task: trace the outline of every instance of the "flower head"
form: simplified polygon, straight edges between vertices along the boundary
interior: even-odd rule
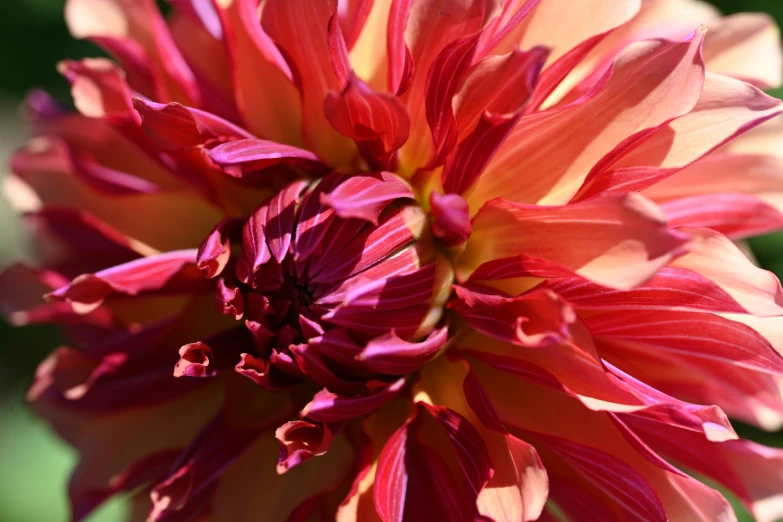
[[[736,494],[762,522],[783,515],[782,452],[738,439],[726,415],[771,430],[783,425],[782,289],[774,276],[754,266],[734,241],[783,227],[779,103],[758,89],[780,84],[781,64],[777,28],[761,14],[720,18],[712,8],[695,0],[177,0],[166,19],[151,0],[68,0],[65,15],[73,36],[97,42],[115,59],[64,61],[58,67],[71,84],[76,113],[36,91],[26,105],[35,136],[15,155],[6,193],[35,231],[39,267],[16,265],[0,276],[1,303],[15,324],[60,323],[70,339],[41,364],[28,394],[35,407],[82,455],[69,487],[73,520],[81,520],[110,496],[129,491],[149,522],[212,520],[464,521],[595,520],[696,521],[735,520],[724,496],[679,469],[711,478]]]

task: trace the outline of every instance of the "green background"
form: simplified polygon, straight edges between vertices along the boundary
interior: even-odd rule
[[[58,342],[54,328],[41,327],[13,328],[0,320],[0,522],[63,522],[68,519],[65,492],[69,470],[75,464],[75,455],[26,410],[22,397],[37,364]],[[67,96],[67,86],[53,67],[59,59],[99,55],[92,45],[70,39],[64,24],[62,15],[64,0],[0,0],[0,146],[1,174],[7,169],[7,156],[24,138],[25,132],[17,118],[17,108],[23,95],[30,87],[43,87],[64,100]],[[4,204],[0,203],[0,267],[25,254],[25,249],[12,214]],[[753,240],[752,245],[761,265],[783,276],[783,235],[776,234]],[[783,0],[713,0],[725,12],[764,11],[773,15],[783,25]],[[121,519],[122,501],[113,501],[90,518],[90,522],[113,522]],[[771,445],[783,446],[783,434],[768,434],[738,425],[741,434]],[[751,520],[741,513],[741,520]],[[780,97],[783,91],[772,93]]]

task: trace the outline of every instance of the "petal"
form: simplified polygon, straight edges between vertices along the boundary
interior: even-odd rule
[[[333,436],[329,427],[321,422],[314,424],[308,421],[297,420],[286,423],[276,430],[275,436],[281,445],[280,457],[277,466],[278,473],[282,474],[313,457],[324,455],[331,445]]]
[[[222,167],[229,174],[236,177],[241,177],[245,174],[263,169],[286,161],[299,160],[306,162],[319,162],[319,158],[311,152],[306,150],[265,140],[255,139],[242,139],[220,145],[210,150],[209,154],[213,161]]]
[[[686,231],[695,238],[689,248],[689,252],[672,262],[672,266],[693,271],[714,282],[746,310],[754,315],[763,316],[774,316],[783,314],[783,291],[777,276],[754,265],[736,245],[720,234],[712,231],[700,229],[690,229]]]
[[[411,172],[430,161],[436,146],[428,123],[433,126],[435,113],[428,116],[428,112],[441,104],[432,104],[435,98],[431,99],[427,110],[425,101],[428,90],[432,98],[438,93],[428,87],[431,78],[430,71],[438,55],[455,40],[474,34],[495,14],[497,3],[491,0],[404,0],[393,3],[390,15],[389,28],[387,33],[390,65],[389,71],[390,91],[399,94],[406,92],[403,98],[411,117],[411,131],[410,138],[400,151],[403,172]],[[438,99],[450,106],[451,100],[448,96],[437,95]],[[461,75],[451,73],[449,77],[457,81]],[[453,93],[457,86],[452,84],[449,91]]]
[[[257,522],[259,513],[269,520],[286,520],[305,501],[321,493],[336,489],[345,478],[353,461],[351,448],[344,437],[335,437],[328,453],[301,466],[297,466],[281,476],[277,474],[275,465],[278,459],[279,450],[277,441],[271,437],[261,437],[222,475],[211,498],[214,519],[236,522]]]
[[[468,204],[459,194],[448,194],[442,195],[434,190],[430,195],[430,204],[433,221],[432,228],[433,234],[441,240],[446,246],[455,246],[464,244],[471,235],[472,229]]]
[[[380,373],[394,375],[402,375],[415,371],[438,355],[446,344],[448,337],[448,329],[444,327],[433,331],[422,342],[408,342],[401,339],[393,332],[369,341],[363,350],[356,355],[356,359],[364,363],[367,367]]]
[[[591,0],[574,4],[564,0],[549,0],[540,3],[530,16],[518,45],[524,50],[535,45],[541,45],[552,49],[551,63],[585,40],[608,31],[622,25],[636,15],[643,3],[638,0],[622,0],[618,2],[610,0]],[[565,10],[569,13],[567,17],[560,16]]]
[[[520,120],[492,161],[468,198],[472,208],[477,208],[484,202],[498,195],[515,202],[556,204],[569,200],[576,192],[590,171],[599,160],[624,140],[689,112],[696,103],[703,84],[704,67],[699,55],[704,34],[702,30],[683,42],[652,40],[629,46],[618,58],[607,84],[582,100],[561,108],[532,114]],[[533,178],[525,177],[524,183],[520,183],[519,172],[538,172],[542,174]],[[641,74],[646,81],[638,81]]]
[[[579,278],[550,279],[543,286],[553,291],[577,309],[598,310],[648,310],[677,310],[731,313],[742,313],[746,310],[716,283],[694,271],[684,268],[664,267],[649,281],[631,290],[613,290]]]
[[[217,116],[198,109],[186,107],[177,103],[162,104],[135,98],[132,103],[142,118],[142,128],[147,136],[158,147],[164,150],[176,150],[193,148],[212,140],[217,141],[227,141],[231,139],[245,139],[254,138],[251,134],[239,127]]]
[[[409,185],[395,175],[385,172],[370,174],[350,177],[331,191],[320,196],[322,203],[332,208],[338,216],[344,219],[356,218],[367,220],[377,226],[379,217],[384,208],[391,202],[401,199],[410,199],[414,197]]]
[[[256,135],[282,143],[299,146],[303,144],[301,125],[302,102],[294,82],[292,72],[275,44],[259,23],[257,5],[253,0],[224,0],[216,4],[225,35],[226,44],[231,61],[231,69],[234,92],[246,128]]]
[[[124,72],[114,63],[106,59],[86,59],[78,62],[66,60],[58,64],[58,69],[68,80],[71,84],[71,93],[77,110],[85,116],[93,118],[106,118],[119,121],[128,120],[134,121],[131,103],[132,92],[126,81]]]
[[[395,96],[385,93],[375,93],[353,74],[342,92],[329,94],[326,99],[324,108],[327,118],[337,132],[354,140],[371,169],[395,169],[396,152],[407,140],[409,135],[410,119],[404,105]]]
[[[282,263],[284,258],[289,254],[296,217],[297,203],[302,193],[307,187],[307,181],[298,181],[287,186],[269,201],[263,231],[264,237],[269,247],[269,251],[278,263]]]
[[[783,79],[783,66],[781,56],[780,34],[775,21],[767,15],[759,13],[743,13],[725,17],[710,26],[710,33],[705,42],[704,55],[705,62],[709,70],[747,81],[763,89],[779,88]]]
[[[731,521],[732,509],[720,494],[667,464],[640,442],[630,430],[605,413],[591,412],[571,398],[512,377],[471,364],[498,416],[509,430],[534,444],[549,474],[551,499],[572,517],[583,518],[586,512],[600,520],[620,519],[633,513],[643,513],[641,520],[659,519],[709,521],[725,519]]]
[[[635,352],[641,350],[654,350],[679,357],[715,360],[729,363],[735,366],[778,375],[783,371],[783,359],[761,335],[747,326],[709,313],[661,311],[650,312],[642,311],[636,312],[626,311],[622,315],[610,314],[590,317],[585,320],[597,341],[614,345],[621,349],[628,349]]]
[[[747,84],[708,72],[699,100],[691,112],[674,120],[654,131],[639,145],[621,147],[604,157],[590,174],[574,199],[583,199],[599,193],[610,192],[626,192],[642,190],[676,173],[741,134],[781,113],[783,106],[780,101]]]
[[[136,259],[145,254],[156,253],[151,249],[131,240],[87,212],[71,209],[45,208],[40,211],[23,215],[24,223],[33,229],[39,265],[53,270],[69,278],[75,277],[83,273],[96,271]]]
[[[672,227],[694,227],[714,230],[736,240],[777,231],[783,228],[783,214],[777,209],[750,195],[729,193],[725,194],[713,194],[687,197],[667,202],[661,205],[661,209],[666,213]]]
[[[353,397],[337,395],[326,390],[319,391],[310,403],[302,410],[301,415],[318,422],[337,422],[368,414],[378,409],[396,397],[407,381],[404,377],[373,394],[361,397]]]
[[[114,293],[129,295],[136,295],[141,292],[159,290],[167,285],[178,285],[186,291],[199,288],[198,282],[200,278],[192,273],[189,267],[195,265],[196,250],[182,250],[144,258],[117,266],[92,274],[85,274],[78,277],[69,284],[49,294],[50,299],[68,301],[75,307],[89,311],[100,305],[105,298]],[[175,279],[179,274],[181,281]]]
[[[457,298],[449,302],[449,307],[475,329],[490,336],[518,345],[531,348],[539,348],[563,342],[570,337],[569,326],[576,318],[573,310],[555,294],[546,290],[534,290],[512,299],[499,294],[476,292],[464,287],[455,286]]]
[[[760,522],[772,522],[778,519],[783,512],[779,496],[781,481],[779,469],[783,455],[779,449],[766,447],[748,440],[737,440],[718,443],[712,443],[695,434],[673,429],[662,429],[639,420],[623,418],[639,437],[657,451],[692,471],[702,474],[722,484],[738,496]]]
[[[102,1],[98,0],[67,0],[65,15],[70,32],[74,37],[91,39],[119,58],[129,75],[130,81],[140,92],[160,100],[173,101],[197,105],[201,99],[193,74],[173,40],[165,21],[154,2],[147,0],[132,2],[121,0]]]
[[[296,72],[302,95],[302,130],[304,139],[310,148],[331,163],[337,165],[348,164],[355,151],[353,144],[334,130],[327,120],[324,110],[324,101],[330,92],[343,90],[334,71],[328,45],[328,32],[329,22],[336,13],[337,1],[311,2],[307,0],[270,0],[263,4],[261,19],[263,28],[283,51]]]
[[[558,207],[551,207],[517,204],[500,199],[491,201],[482,208],[473,220],[473,232],[465,250],[457,264],[457,277],[463,282],[484,263],[524,255],[541,259],[551,266],[572,271],[601,285],[622,289],[628,289],[644,282],[675,256],[686,242],[684,237],[668,230],[662,213],[647,200],[637,195],[629,195],[594,199],[577,204]]]

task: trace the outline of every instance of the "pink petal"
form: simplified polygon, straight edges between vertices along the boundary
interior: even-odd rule
[[[714,282],[694,271],[683,268],[664,267],[649,281],[631,290],[619,290],[609,289],[583,279],[573,278],[551,279],[545,283],[545,287],[555,292],[577,309],[612,310],[622,314],[621,310],[678,310],[732,313],[742,313],[747,311],[740,305],[724,290]]]
[[[89,0],[69,0],[66,5],[65,16],[71,34],[77,38],[87,38],[97,43],[119,59],[129,76],[129,81],[137,90],[150,97],[165,101],[177,101],[198,105],[200,101],[200,94],[196,86],[194,75],[174,42],[164,19],[152,0],[143,0],[136,2]]]
[[[396,397],[407,381],[404,377],[390,385],[370,395],[358,397],[341,396],[324,389],[317,393],[301,412],[302,416],[318,422],[338,422],[368,414],[376,410]]]
[[[670,201],[661,205],[662,210],[666,213],[672,227],[695,227],[715,230],[735,240],[773,232],[783,227],[783,214],[777,209],[750,195],[729,193],[725,194],[718,193],[699,196],[692,196]]]
[[[704,55],[705,62],[710,71],[734,77],[751,83],[763,89],[780,88],[783,75],[779,30],[774,20],[762,13],[742,13],[724,17],[711,24],[709,35],[705,42]]]
[[[257,5],[254,0],[235,0],[215,4],[222,24],[229,57],[234,96],[247,129],[258,136],[283,143],[303,145],[301,114],[302,110],[302,101],[294,81],[291,69],[275,44],[259,23]]]
[[[496,293],[479,291],[472,291],[468,288],[456,286],[456,298],[449,303],[449,308],[469,323],[475,329],[487,335],[512,343],[531,348],[539,348],[561,343],[570,338],[569,327],[576,319],[573,309],[555,294],[546,290],[534,290],[514,298],[506,297]]]
[[[462,245],[470,236],[472,229],[468,204],[459,194],[448,194],[442,195],[434,190],[430,195],[430,203],[433,220],[432,229],[434,235],[442,240],[445,245],[450,246]]]
[[[448,328],[444,327],[433,331],[422,342],[408,342],[401,339],[393,332],[371,340],[360,353],[355,356],[357,360],[362,362],[369,368],[380,373],[392,375],[402,375],[413,372],[435,357],[446,344],[448,337]]]
[[[187,149],[203,145],[209,141],[228,141],[234,139],[252,139],[253,135],[241,128],[217,116],[195,108],[190,108],[177,103],[161,104],[146,100],[134,98],[133,105],[142,118],[142,128],[145,133],[156,146],[164,150],[176,150]]]
[[[601,159],[591,171],[574,199],[583,199],[600,193],[639,191],[657,183],[702,158],[707,154],[756,126],[781,113],[783,109],[781,102],[742,82],[707,72],[703,89],[693,110],[653,130],[639,142],[631,138]]]
[[[331,191],[320,196],[322,203],[332,208],[342,219],[357,218],[367,220],[377,226],[379,217],[384,208],[391,202],[400,199],[414,198],[409,185],[391,173],[382,172],[375,174],[370,174],[350,177]]]
[[[213,161],[222,167],[229,174],[236,177],[241,177],[248,173],[260,170],[287,161],[297,160],[316,163],[320,161],[315,154],[299,148],[259,139],[243,139],[222,144],[210,150],[209,154]]]
[[[277,429],[275,435],[281,446],[280,457],[277,466],[278,473],[282,474],[313,457],[325,454],[331,445],[332,439],[332,433],[329,427],[321,422],[316,424],[302,420],[296,420],[288,422]]]
[[[48,297],[55,300],[64,300],[81,309],[89,311],[100,305],[106,297],[114,293],[129,295],[136,295],[141,292],[159,290],[167,285],[176,283],[176,276],[181,274],[186,278],[179,283],[185,291],[198,290],[201,286],[199,282],[200,278],[188,273],[188,268],[195,265],[197,252],[193,250],[182,250],[148,257],[120,265],[92,274],[85,274],[76,278],[68,285],[50,293]]]
[[[766,339],[747,326],[709,313],[661,311],[650,312],[640,311],[626,311],[622,314],[607,314],[588,318],[587,323],[596,338],[601,342],[618,344],[624,348],[635,350],[654,350],[690,358],[716,360],[730,363],[736,366],[777,375],[783,373],[783,357],[775,351]]]

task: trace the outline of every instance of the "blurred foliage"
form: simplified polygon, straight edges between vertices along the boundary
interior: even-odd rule
[[[72,450],[60,441],[23,403],[23,392],[32,377],[36,365],[58,342],[54,328],[13,328],[0,321],[0,463],[0,522],[60,522],[68,519],[66,492],[68,475],[76,460]],[[17,105],[30,87],[42,87],[64,101],[68,96],[67,86],[54,67],[60,59],[102,55],[93,45],[71,39],[63,22],[63,0],[0,0],[0,100],[0,108]],[[752,240],[751,244],[762,266],[783,276],[783,234],[773,234]],[[712,0],[725,13],[744,11],[764,11],[776,17],[783,24],[783,0]],[[783,446],[783,435],[765,433],[746,426],[737,426],[740,434],[766,444]],[[91,518],[89,522],[114,522],[121,519],[122,502],[110,502]],[[0,243],[8,241],[13,221],[0,212]],[[7,244],[0,244],[0,268],[8,263]],[[734,499],[730,499],[740,514],[740,521],[751,521]],[[5,113],[3,121],[7,123],[9,116]],[[781,97],[783,91],[773,93]]]

